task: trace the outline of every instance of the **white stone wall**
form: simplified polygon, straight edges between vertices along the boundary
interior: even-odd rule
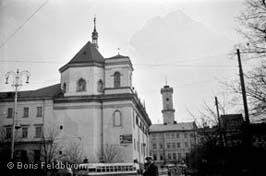
[[[136,108],[134,108],[133,115],[134,119],[133,117],[132,120],[134,124],[132,126],[134,127],[132,128],[133,134],[133,158],[138,160],[140,163],[144,163],[145,156],[148,156],[149,154],[149,144],[148,135],[147,137],[136,123],[136,119],[138,116],[139,122],[139,124],[141,120],[146,126],[146,127],[148,131],[148,126],[145,122],[143,118]],[[141,145],[146,143],[145,152],[141,149]],[[135,141],[135,146],[136,146],[134,150],[134,139]],[[139,144],[139,148],[138,146]]]
[[[61,73],[61,86],[63,89],[63,84],[66,83],[66,91],[65,96],[73,96],[92,95],[97,95],[103,93],[98,91],[98,84],[97,84],[100,79],[104,82],[104,69],[100,67],[94,66],[90,66],[92,67],[71,67]],[[86,91],[82,92],[77,92],[77,83],[80,78],[83,78],[86,82]]]
[[[59,129],[61,124],[64,129],[60,130],[60,134],[61,142],[65,143],[73,141],[80,142],[84,151],[84,156],[86,156],[90,162],[98,162],[98,153],[100,148],[101,140],[101,135],[100,137],[101,131],[101,105],[98,103],[92,102],[90,103],[74,103],[60,104],[56,104],[54,108],[54,117],[58,124]]]
[[[109,59],[104,62],[106,62],[105,71],[105,80],[106,82],[105,87],[108,88],[113,88],[114,86],[114,78],[113,76],[115,72],[119,72],[121,75],[121,79],[120,77],[121,83],[121,87],[132,87],[132,71],[133,71],[129,63],[130,63],[129,59],[127,58],[123,58],[121,59]]]

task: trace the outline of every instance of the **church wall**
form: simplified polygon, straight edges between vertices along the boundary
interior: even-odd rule
[[[133,162],[133,149],[132,145],[133,143],[124,144],[120,144],[120,135],[132,135],[132,105],[131,101],[118,101],[114,102],[105,102],[104,105],[104,129],[103,127],[104,135],[104,145],[109,144],[113,145],[118,148],[119,152],[121,155],[120,157],[122,162]],[[114,117],[114,112],[117,111],[121,112],[121,126],[115,126]]]
[[[60,104],[56,104],[54,108],[54,115],[59,127],[62,124],[63,128],[60,132],[60,138],[62,138],[62,143],[72,142],[76,142],[80,143],[84,150],[84,154],[90,162],[97,162],[98,158],[98,154],[100,149],[101,144],[101,140],[100,136],[101,132],[101,104],[94,102],[89,103],[74,103]]]
[[[115,72],[120,72],[121,76],[121,87],[130,87],[131,85],[131,81],[130,77],[131,71],[129,66],[125,65],[108,65],[110,66],[106,66],[105,71],[105,87],[108,88],[113,88],[114,86],[114,76],[113,76]]]
[[[100,94],[102,93],[98,91],[98,86],[97,84],[100,79],[104,81],[104,72],[103,68],[94,66],[95,67],[71,67],[64,71],[61,75],[62,87],[64,82],[66,83],[66,91],[65,96],[71,96],[76,95],[74,96],[91,95],[95,95]],[[78,92],[77,91],[77,83],[80,78],[83,78],[86,82],[86,91]]]
[[[134,159],[137,159],[140,163],[144,163],[144,158],[149,155],[149,144],[148,137],[142,130],[139,124],[140,124],[141,121],[144,124],[146,124],[145,127],[148,131],[148,126],[145,122],[141,116],[137,109],[134,108],[133,117],[133,129],[132,127],[133,135],[133,155]],[[138,118],[138,125],[136,119],[136,118]],[[145,145],[145,149],[144,147]]]

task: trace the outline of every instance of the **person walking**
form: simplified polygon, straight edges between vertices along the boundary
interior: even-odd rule
[[[144,176],[158,176],[158,168],[153,161],[153,160],[151,156],[149,156],[145,158],[146,162],[144,166],[144,170],[145,168],[143,175]]]

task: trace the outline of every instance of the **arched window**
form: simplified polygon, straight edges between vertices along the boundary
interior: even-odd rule
[[[86,91],[86,81],[82,78],[80,78],[77,83],[77,91],[80,92],[82,91]]]
[[[122,126],[122,121],[121,112],[119,110],[115,110],[117,111],[114,111],[113,116],[113,125],[114,127],[118,127]]]
[[[114,75],[114,88],[119,88],[120,86],[120,78],[121,74],[119,72],[115,72]]]
[[[104,82],[100,79],[97,84],[97,88],[99,92],[102,92],[104,88],[103,83]]]
[[[66,83],[63,83],[63,93],[66,93]]]

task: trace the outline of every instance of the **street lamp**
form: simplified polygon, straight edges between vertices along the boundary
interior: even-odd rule
[[[26,77],[26,83],[29,83],[30,72],[26,71],[27,70],[23,71],[20,72],[18,68],[16,72],[12,71],[7,72],[5,75],[6,82],[4,83],[8,84],[9,77],[12,76],[13,80],[12,85],[11,85],[14,89],[15,91],[14,106],[12,126],[11,146],[11,160],[13,160],[14,154],[14,150],[15,132],[15,124],[17,113],[17,101],[18,91],[22,86],[22,76],[25,75]]]

